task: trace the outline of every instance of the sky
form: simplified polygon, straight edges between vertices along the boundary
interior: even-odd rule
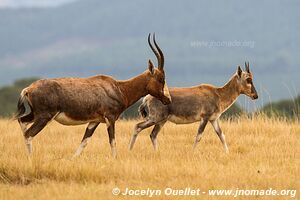
[[[13,8],[30,7],[42,7],[57,6],[74,1],[76,0],[0,0],[0,8]]]
[[[235,71],[237,65],[243,65],[244,61],[250,61],[250,65],[254,75],[254,82],[260,94],[259,100],[254,102],[243,96],[239,103],[246,106],[254,104],[258,107],[272,101],[291,98],[299,95],[300,40],[298,36],[300,16],[298,9],[300,5],[299,0],[281,1],[283,0],[253,0],[249,1],[227,0],[190,0],[186,1],[160,0],[143,1],[139,0],[122,1],[80,0],[0,0],[0,27],[5,27],[0,30],[0,87],[9,84],[18,79],[32,76],[44,78],[65,77],[84,77],[96,74],[107,74],[119,79],[127,79],[143,71],[146,67],[146,59],[153,55],[147,44],[146,39],[148,33],[155,30],[160,45],[165,53],[168,86],[183,87],[206,83],[220,86],[224,84]],[[249,45],[234,46],[230,43],[235,42],[250,42]]]

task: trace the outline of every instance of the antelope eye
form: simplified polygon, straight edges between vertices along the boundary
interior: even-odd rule
[[[160,83],[164,83],[164,78],[163,77],[159,77],[158,80]]]

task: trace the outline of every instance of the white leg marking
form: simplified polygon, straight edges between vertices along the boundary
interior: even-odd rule
[[[199,143],[202,137],[202,132],[201,134],[197,134],[193,147],[193,149],[195,149],[198,143],[198,141]]]
[[[83,140],[73,156],[73,158],[74,158],[80,155],[84,149],[87,145],[90,140],[90,138],[90,137]]]
[[[104,117],[107,127],[111,126],[110,125],[110,123],[107,117]]]
[[[113,139],[111,145],[112,157],[115,158],[116,158],[117,154],[116,149],[116,144],[115,139]]]
[[[155,138],[151,138],[155,152],[156,151],[158,150],[157,138],[153,139]]]
[[[212,122],[212,124],[223,145],[224,149],[226,153],[229,153],[228,147],[225,139],[225,136],[220,128],[217,120],[216,120]]]
[[[94,128],[98,123],[89,123],[87,128],[90,130]]]
[[[112,157],[115,158],[116,158],[117,154],[116,147],[116,143],[114,137],[110,142]],[[107,117],[104,117],[107,127],[108,129],[111,125],[111,124]]]
[[[225,136],[222,131],[220,138],[223,138],[221,140],[223,144],[224,149],[226,153],[229,153],[229,151],[225,138]]]
[[[134,128],[134,132],[131,138],[129,145],[129,150],[132,150],[133,147],[139,132],[143,131],[142,130],[141,128]]]
[[[20,124],[21,129],[23,133],[23,136],[27,130],[27,127],[28,123],[24,123],[20,122],[19,124]]]
[[[25,142],[29,155],[33,154],[32,153],[32,137],[27,137],[29,138],[25,138]]]

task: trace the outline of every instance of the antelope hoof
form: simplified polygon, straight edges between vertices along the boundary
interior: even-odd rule
[[[158,151],[158,147],[156,139],[154,139],[150,136],[154,150],[154,151]]]
[[[225,153],[228,154],[229,154],[229,150],[227,146],[225,146],[224,149],[225,149]]]
[[[193,150],[195,150],[198,143],[196,140],[195,143],[193,145]]]
[[[154,151],[158,152],[156,151],[158,151],[158,147],[156,143],[154,146],[153,144]]]
[[[112,148],[112,156],[115,160],[117,157],[117,153],[115,148]]]
[[[133,135],[130,141],[129,146],[129,150],[132,150],[136,139],[137,137],[137,135]]]
[[[75,159],[76,158],[81,154],[79,152],[79,155],[76,151],[71,158],[71,160]]]

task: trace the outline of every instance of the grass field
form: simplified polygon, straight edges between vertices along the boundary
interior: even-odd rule
[[[202,140],[193,152],[192,147],[198,126],[198,124],[178,125],[167,123],[158,137],[159,151],[154,153],[149,136],[151,129],[146,130],[140,134],[132,152],[128,152],[128,144],[135,121],[118,121],[116,125],[116,136],[118,155],[117,159],[111,158],[107,132],[103,124],[97,129],[92,139],[81,156],[73,160],[69,159],[77,148],[84,133],[85,126],[69,127],[63,126],[53,122],[34,138],[33,143],[34,151],[31,160],[27,156],[24,143],[20,128],[15,121],[0,120],[0,199],[140,199],[146,197],[140,196],[116,196],[112,195],[112,189],[117,187],[124,191],[127,187],[131,189],[156,189],[164,191],[165,188],[183,189],[188,187],[205,191],[212,189],[280,189],[300,190],[300,124],[296,121],[292,122],[276,119],[268,119],[264,117],[257,117],[253,119],[245,118],[235,121],[222,121],[221,126],[226,136],[230,153],[225,155],[221,143],[210,125],[207,126]],[[168,196],[161,194],[153,199],[234,199],[230,196],[219,196],[215,197],[203,194],[199,196]],[[235,199],[292,199],[290,196],[241,196]],[[293,199],[300,199],[300,195],[298,194]]]

